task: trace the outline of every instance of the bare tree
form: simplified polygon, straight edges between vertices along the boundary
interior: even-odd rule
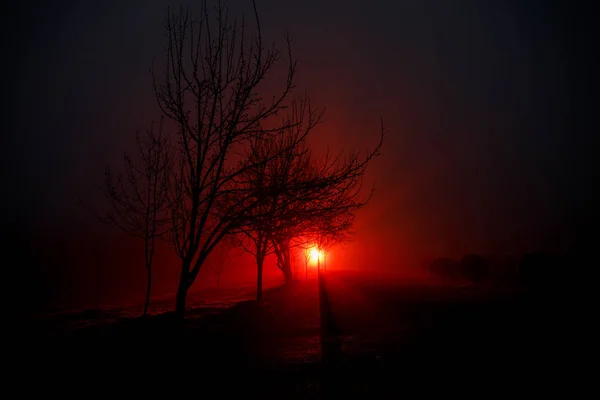
[[[137,152],[133,158],[128,154],[124,155],[124,169],[114,174],[109,165],[105,172],[105,193],[110,203],[111,209],[103,216],[94,213],[101,221],[115,225],[123,231],[144,240],[144,257],[147,276],[147,286],[143,311],[143,315],[147,315],[151,292],[152,282],[152,270],[156,240],[167,232],[169,219],[168,187],[171,155],[168,136],[163,132],[163,123],[162,118],[157,131],[153,125],[142,134],[138,132],[136,136]]]
[[[176,124],[178,133],[177,160],[171,179],[173,184],[170,193],[172,224],[171,238],[181,262],[181,266],[176,301],[176,313],[182,317],[185,310],[187,294],[206,258],[223,238],[244,224],[262,199],[236,181],[243,173],[265,161],[249,159],[247,149],[251,144],[270,140],[271,136],[285,127],[292,126],[295,122],[279,115],[286,108],[288,97],[293,87],[295,63],[292,59],[290,41],[287,39],[287,58],[289,62],[287,76],[280,91],[275,95],[264,98],[260,96],[260,86],[283,54],[273,46],[266,49],[263,43],[258,15],[254,2],[254,37],[249,37],[244,19],[231,19],[227,8],[219,4],[213,11],[203,1],[200,16],[194,17],[189,10],[181,8],[177,13],[169,12],[165,22],[167,37],[166,64],[161,78],[153,71],[154,87],[158,104],[165,115]]]
[[[290,118],[297,123],[280,131],[278,135],[271,136],[271,142],[263,142],[253,148],[251,157],[264,161],[257,167],[246,171],[243,184],[260,197],[260,207],[255,208],[251,218],[247,222],[244,232],[253,245],[248,251],[257,257],[257,298],[261,299],[262,283],[262,264],[266,255],[272,250],[277,255],[277,265],[283,273],[288,284],[293,280],[291,251],[294,246],[302,246],[309,240],[314,243],[317,238],[319,246],[346,239],[352,226],[355,211],[366,204],[370,196],[365,199],[360,198],[362,178],[370,161],[378,154],[382,144],[383,127],[381,133],[381,139],[375,149],[361,158],[358,153],[340,154],[334,157],[326,155],[322,161],[316,160],[305,144],[305,139],[321,118],[322,112],[312,111],[307,118],[302,118],[303,112],[292,113]],[[302,105],[309,101],[305,98]]]
[[[270,157],[274,148],[255,141],[252,146],[249,156],[254,162],[254,167],[246,170],[241,176],[242,180],[240,184],[245,186],[254,194],[254,198],[249,198],[248,201],[253,202],[255,198],[257,202],[256,207],[252,208],[252,216],[246,222],[245,226],[240,227],[239,233],[237,237],[241,247],[255,258],[257,266],[257,300],[262,300],[262,280],[264,260],[269,253],[273,250],[269,245],[267,233],[268,229],[268,224],[272,218],[271,216],[274,212],[274,202],[269,202],[268,191],[267,163],[259,161]],[[237,202],[238,198],[233,198],[233,202]]]
[[[382,123],[379,142],[374,149],[361,158],[359,152],[353,152],[346,155],[340,153],[333,158],[326,154],[322,161],[315,160],[309,152],[292,158],[292,165],[297,162],[298,168],[288,167],[282,175],[285,183],[281,186],[289,188],[285,191],[284,200],[279,202],[280,208],[277,220],[273,222],[277,228],[273,230],[270,237],[278,260],[278,265],[286,277],[291,276],[290,249],[294,246],[306,247],[307,243],[316,244],[320,251],[334,243],[346,241],[350,238],[356,210],[366,205],[370,199],[373,191],[364,198],[362,192],[362,181],[370,161],[379,154],[383,142],[384,132]],[[307,259],[305,267],[307,272]],[[295,171],[299,173],[288,173]]]
[[[319,256],[317,260],[317,267],[320,272],[326,270],[326,263],[328,251],[334,244],[346,243],[352,240],[353,236],[353,224],[355,216],[349,209],[344,212],[338,211],[329,216],[331,219],[322,218],[317,220],[312,221],[310,226],[306,231],[302,232],[303,236],[295,237],[293,247],[298,247],[302,249],[305,263],[305,279],[307,279],[308,273],[308,261],[311,256],[311,251],[315,249],[319,252]]]
[[[256,296],[257,300],[262,300],[263,286],[263,268],[266,257],[272,253],[273,249],[269,242],[264,230],[251,231],[244,228],[239,236],[239,241],[240,245],[244,250],[255,258],[257,266],[257,277]]]
[[[246,170],[242,175],[239,184],[255,196],[257,206],[251,210],[251,216],[239,231],[242,233],[241,242],[242,247],[256,258],[257,266],[257,300],[262,299],[262,285],[263,265],[265,257],[274,252],[279,255],[280,250],[272,238],[276,231],[280,230],[283,214],[287,208],[286,203],[294,198],[287,192],[291,189],[290,181],[296,182],[294,177],[303,175],[301,159],[307,162],[304,168],[308,166],[308,151],[305,147],[304,140],[311,130],[319,123],[323,112],[312,108],[308,96],[304,95],[294,101],[288,112],[288,119],[293,123],[281,129],[267,141],[255,142],[250,150],[249,158],[255,161],[255,167]],[[291,269],[283,271],[287,282],[293,279]]]

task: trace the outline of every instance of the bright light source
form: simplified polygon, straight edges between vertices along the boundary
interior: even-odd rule
[[[317,264],[320,260],[322,263],[324,256],[323,251],[320,251],[318,248],[314,247],[308,250],[308,255],[309,261],[313,264]]]
[[[312,249],[310,252],[310,256],[311,260],[317,260],[319,256],[320,255],[318,250],[316,249]]]

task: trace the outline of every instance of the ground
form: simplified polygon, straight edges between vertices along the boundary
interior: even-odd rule
[[[536,298],[517,288],[408,281],[393,275],[368,276],[354,272],[330,272],[317,279],[268,290],[262,303],[236,296],[236,301],[215,301],[216,306],[191,307],[183,327],[176,324],[172,314],[160,313],[144,319],[132,318],[113,310],[109,319],[106,315],[93,315],[70,314],[32,321],[27,335],[22,336],[14,369],[30,375],[37,372],[55,386],[57,375],[67,382],[80,382],[98,388],[107,388],[124,382],[145,388],[166,385],[171,389],[215,390],[222,395],[237,394],[257,394],[265,398],[316,398],[330,398],[358,394],[388,398],[430,390],[465,394],[482,390],[513,394],[527,390],[539,394],[543,390],[558,392],[556,385],[564,382],[566,364],[557,327],[566,322],[554,303]]]

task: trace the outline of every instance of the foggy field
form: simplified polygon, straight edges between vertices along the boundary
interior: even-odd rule
[[[589,289],[600,242],[600,178],[596,105],[595,10],[577,1],[285,1],[259,0],[53,2],[34,0],[6,4],[4,31],[8,85],[3,136],[3,207],[4,291],[10,293],[3,309],[4,365],[17,397],[133,398],[286,399],[364,399],[497,397],[579,399],[595,369],[594,290]]]
[[[143,304],[121,305],[106,305],[98,307],[91,307],[80,309],[71,309],[41,312],[31,315],[29,319],[33,325],[32,330],[34,335],[51,336],[69,335],[86,328],[106,326],[139,318]],[[221,312],[241,302],[256,299],[256,288],[250,285],[226,285],[221,288],[206,288],[190,292],[188,307],[192,319]],[[163,295],[151,301],[148,314],[154,316],[171,312],[173,308],[174,295]],[[265,285],[266,289],[281,285],[278,281],[266,280]]]
[[[551,377],[563,370],[555,357],[560,354],[558,346],[548,353],[548,343],[558,340],[559,309],[549,310],[545,302],[533,301],[523,289],[435,282],[394,274],[371,274],[348,271],[324,273],[320,292],[316,279],[299,282],[292,287],[273,288],[265,292],[265,298],[261,304],[251,299],[254,293],[251,289],[224,290],[210,300],[202,301],[200,292],[191,298],[189,310],[182,332],[174,326],[167,300],[153,303],[153,315],[145,319],[132,319],[137,311],[126,309],[111,309],[53,316],[54,339],[38,337],[37,350],[32,352],[36,365],[41,366],[58,355],[71,361],[71,365],[84,365],[94,371],[106,362],[118,371],[125,365],[146,370],[156,359],[174,366],[183,348],[189,358],[197,361],[185,368],[185,373],[203,372],[219,383],[223,378],[221,371],[247,378],[256,370],[276,376],[276,380],[260,388],[244,389],[248,394],[255,389],[269,397],[282,388],[295,388],[298,398],[330,398],[331,393],[400,394],[426,379],[457,379],[467,384],[477,377],[478,384],[502,385],[502,391],[520,387],[533,389],[538,378],[529,374],[532,369]],[[228,391],[236,392],[242,387],[227,387]],[[181,371],[178,366],[169,372]]]

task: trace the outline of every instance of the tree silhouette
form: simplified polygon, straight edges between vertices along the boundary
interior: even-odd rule
[[[283,54],[274,47],[264,48],[258,14],[254,2],[255,35],[251,38],[247,36],[245,19],[230,19],[226,7],[219,5],[212,12],[204,1],[200,15],[194,18],[189,10],[182,8],[176,13],[169,11],[165,21],[167,37],[166,63],[161,78],[152,70],[156,98],[161,110],[176,125],[178,135],[175,167],[170,178],[173,184],[169,193],[171,208],[171,237],[177,254],[182,261],[176,298],[176,314],[183,317],[187,295],[207,257],[224,237],[243,225],[261,200],[236,181],[241,175],[264,161],[247,157],[250,144],[266,141],[283,128],[293,126],[295,122],[281,115],[292,89],[296,65],[292,58],[289,37],[287,43],[288,72],[281,91],[267,99],[259,96],[260,86]],[[238,201],[229,202],[234,196]]]
[[[305,119],[303,106],[309,103],[305,97],[289,116],[296,123],[280,130],[278,134],[252,148],[251,158],[262,161],[256,168],[248,169],[243,175],[241,183],[258,197],[260,206],[254,209],[243,230],[253,246],[248,251],[257,257],[257,299],[262,297],[262,264],[266,255],[272,251],[276,254],[278,267],[283,273],[287,283],[293,281],[291,248],[301,246],[316,239],[320,248],[333,242],[346,240],[354,220],[354,211],[368,203],[370,196],[361,200],[361,189],[363,176],[370,161],[379,154],[383,139],[383,126],[380,140],[376,147],[361,158],[357,151],[349,154],[340,153],[335,156],[325,155],[320,161],[313,156],[306,144],[305,139],[324,114],[310,109]]]
[[[163,120],[161,120],[157,132],[153,125],[142,134],[136,133],[137,154],[133,159],[127,152],[124,156],[124,169],[114,174],[109,165],[105,172],[105,194],[109,200],[111,208],[105,215],[94,214],[100,221],[115,225],[123,231],[136,237],[143,239],[145,267],[147,274],[147,286],[143,311],[143,315],[147,315],[151,292],[152,282],[152,270],[156,239],[163,236],[169,228],[169,208],[168,195],[171,155],[168,135],[163,132]]]
[[[321,250],[328,248],[334,243],[347,241],[350,237],[356,211],[367,204],[373,192],[363,199],[361,191],[364,174],[371,160],[380,154],[380,150],[383,143],[384,132],[382,123],[379,142],[374,149],[361,158],[359,152],[352,152],[348,154],[341,152],[335,156],[330,156],[328,152],[320,161],[309,152],[298,152],[291,160],[292,167],[283,169],[281,180],[287,182],[283,186],[288,187],[285,198],[280,204],[279,216],[272,224],[277,227],[272,231],[270,237],[278,260],[277,264],[287,278],[291,276],[291,248],[296,246],[305,247],[315,245]]]
[[[258,205],[251,209],[251,215],[240,229],[240,243],[244,249],[255,257],[257,264],[257,300],[262,299],[262,283],[263,265],[265,257],[274,252],[279,255],[280,250],[276,242],[272,240],[276,232],[283,229],[289,202],[298,201],[292,193],[294,189],[292,185],[299,182],[299,177],[304,174],[302,167],[308,167],[308,152],[304,144],[304,140],[311,130],[320,120],[323,112],[311,108],[309,98],[305,95],[293,101],[287,116],[294,123],[282,128],[268,140],[260,142],[254,142],[250,150],[249,158],[254,160],[255,166],[246,170],[238,183],[254,196],[248,200]],[[288,283],[292,280],[291,269],[283,272]],[[229,201],[240,201],[234,198]]]
[[[351,242],[354,233],[352,229],[355,217],[354,209],[339,209],[315,222],[313,232],[303,236],[304,247],[307,247],[307,244],[312,248],[316,247],[323,255],[323,263],[321,266],[321,258],[318,259],[318,271],[326,270],[327,251],[336,244]],[[367,204],[366,202],[355,205],[357,209]]]

